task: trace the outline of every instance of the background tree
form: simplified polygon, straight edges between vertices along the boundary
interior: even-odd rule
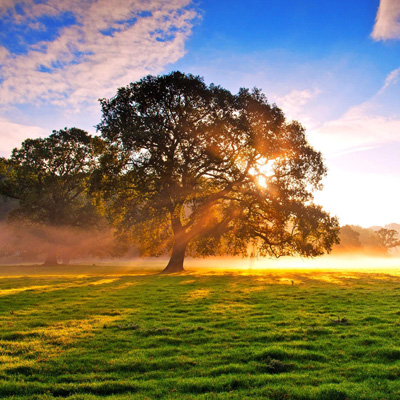
[[[99,226],[101,219],[95,207],[87,196],[90,171],[94,168],[101,145],[101,139],[92,137],[85,131],[76,128],[66,129],[53,132],[49,137],[36,139],[28,139],[24,141],[19,149],[14,149],[10,158],[1,160],[1,170],[0,193],[18,202],[17,206],[8,214],[8,220],[20,224],[30,225],[32,229],[39,229],[35,225],[50,227],[69,227],[85,229],[89,227]],[[58,242],[57,235],[52,234],[40,228],[37,232],[46,232],[46,241],[48,245],[46,263],[54,265],[57,261],[57,250]]]
[[[346,225],[342,227],[341,226],[339,236],[340,244],[336,245],[334,250],[347,251],[345,252],[352,251],[360,251],[364,249],[360,240],[360,233],[355,230],[349,225]]]
[[[377,254],[381,254],[386,252],[386,248],[384,247],[375,230],[370,228],[363,228],[359,226],[353,226],[352,224],[351,228],[360,234],[359,238],[365,252],[370,255]]]
[[[391,249],[400,245],[400,242],[398,237],[398,233],[397,231],[393,229],[389,229],[381,228],[376,233],[380,241],[387,251]]]
[[[241,89],[237,95],[212,84],[208,87],[200,77],[176,72],[163,76],[150,76],[119,89],[115,98],[101,100],[103,118],[98,127],[106,143],[107,150],[102,159],[103,170],[98,172],[95,180],[97,187],[101,189],[109,215],[120,233],[136,241],[142,253],[157,255],[172,248],[171,258],[164,272],[182,271],[185,255],[246,254],[249,246],[255,246],[259,255],[281,256],[295,254],[306,256],[317,256],[330,249],[337,242],[338,222],[313,202],[313,190],[321,188],[321,179],[326,173],[321,154],[313,149],[306,140],[304,128],[297,122],[287,122],[282,111],[275,105],[270,105],[260,90]]]
[[[377,255],[381,256],[387,254],[389,250],[400,245],[400,241],[398,239],[398,231],[394,229],[391,229],[375,226],[368,228],[363,228],[359,226],[347,225],[340,228],[340,235],[339,233],[340,244],[334,247],[334,251],[347,251],[366,254],[364,255]],[[386,225],[389,226],[397,227],[397,224]]]
[[[18,204],[16,200],[9,197],[5,195],[0,193],[0,223],[5,220],[10,211],[15,208]],[[9,168],[9,164],[7,159],[3,157],[0,157],[0,186],[5,179]]]

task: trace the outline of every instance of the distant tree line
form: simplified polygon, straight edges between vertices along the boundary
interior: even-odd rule
[[[376,254],[388,254],[390,250],[400,246],[399,236],[400,230],[400,225],[396,224],[392,224],[385,228],[381,227],[363,228],[359,226],[351,225],[346,225],[340,228],[339,238],[341,243],[334,247],[334,252],[345,252],[362,253],[371,255]]]

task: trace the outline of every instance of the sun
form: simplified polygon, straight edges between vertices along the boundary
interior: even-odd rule
[[[268,160],[264,158],[262,158],[257,162],[256,167],[252,168],[251,174],[255,177],[257,186],[261,188],[265,188],[268,186],[268,182],[271,177],[275,174],[274,170],[275,160]]]
[[[258,175],[256,179],[257,179],[257,185],[262,188],[266,188],[267,186],[267,178],[263,175]]]

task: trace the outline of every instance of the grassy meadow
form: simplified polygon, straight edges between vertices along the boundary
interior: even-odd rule
[[[155,275],[156,267],[148,272],[133,268],[111,267],[58,267],[23,266],[19,267],[0,267],[0,398],[13,399],[245,399],[306,399],[327,400],[362,399],[400,399],[400,275],[379,273],[308,271],[207,272],[191,269],[185,274],[173,276]]]

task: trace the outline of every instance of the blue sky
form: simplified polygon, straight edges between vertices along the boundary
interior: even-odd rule
[[[115,95],[116,89],[149,74],[158,74],[179,70],[204,76],[206,82],[219,84],[235,92],[241,87],[261,87],[271,102],[277,102],[289,119],[298,119],[307,129],[309,140],[324,154],[329,170],[324,189],[315,199],[340,218],[342,224],[351,223],[366,226],[400,222],[398,200],[400,193],[400,81],[400,0],[338,0],[332,1],[310,0],[249,0],[245,2],[221,0],[150,0],[146,1],[128,0],[63,0],[1,0],[0,8],[0,155],[6,156],[27,137],[47,136],[54,129],[75,126],[95,132],[94,126],[100,121],[100,108],[96,99]]]

